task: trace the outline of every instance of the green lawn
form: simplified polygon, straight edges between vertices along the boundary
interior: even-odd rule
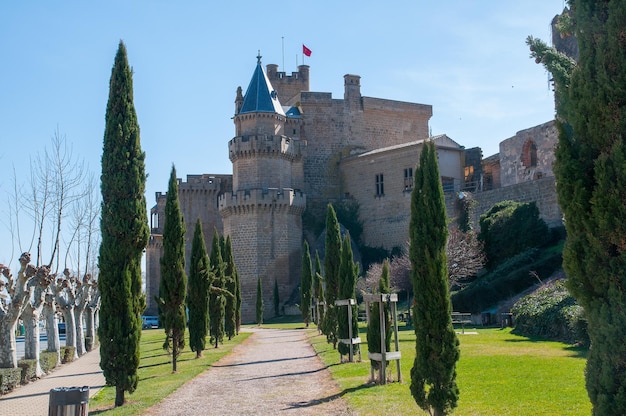
[[[209,347],[207,338],[207,347],[202,358],[196,359],[195,354],[188,346],[188,331],[186,331],[186,347],[177,361],[177,374],[172,373],[171,357],[162,348],[165,336],[163,329],[155,329],[151,330],[143,330],[140,347],[141,359],[138,371],[139,377],[139,383],[136,391],[132,394],[126,394],[126,403],[118,408],[114,408],[115,387],[105,387],[89,400],[90,415],[101,414],[112,415],[134,415],[141,414],[143,410],[157,403],[179,387],[205,370],[222,357],[230,352],[234,346],[246,339],[252,333],[241,333],[230,341],[225,340],[224,344],[217,349]]]
[[[461,347],[461,358],[457,365],[457,380],[461,394],[454,415],[590,415],[591,407],[584,385],[585,350],[578,349],[562,343],[529,339],[511,334],[509,329],[490,328],[486,329],[477,328],[478,335],[467,334],[459,336]],[[412,330],[400,331],[401,368],[403,383],[392,383],[381,387],[368,384],[370,372],[366,343],[362,346],[364,362],[339,364],[339,355],[326,340],[315,331],[310,332],[312,344],[327,365],[343,391],[343,396],[358,415],[403,414],[427,414],[417,407],[410,393],[410,371],[414,359],[415,338]],[[387,375],[396,379],[396,364],[391,362]],[[365,343],[366,335],[362,327],[360,336]]]

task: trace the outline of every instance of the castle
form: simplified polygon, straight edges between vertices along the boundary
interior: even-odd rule
[[[460,191],[493,191],[479,193],[476,215],[487,210],[504,184],[527,186],[532,181],[538,194],[526,190],[508,199],[536,200],[540,194],[555,191],[551,167],[556,131],[553,122],[520,132],[508,141],[514,150],[501,146],[500,156],[483,160],[480,148],[466,149],[445,135],[429,137],[428,123],[433,109],[428,105],[361,96],[359,75],[344,75],[344,99],[333,98],[331,93],[309,91],[309,66],[302,65],[289,76],[272,63],[264,70],[259,56],[245,95],[238,87],[235,102],[235,135],[228,143],[228,154],[233,166],[233,175],[188,175],[186,181],[179,179],[179,198],[188,233],[186,255],[189,260],[193,226],[197,218],[201,220],[208,248],[215,230],[231,237],[235,261],[241,281],[243,322],[254,321],[257,278],[262,280],[265,305],[271,305],[273,286],[277,281],[280,300],[287,300],[299,285],[303,238],[311,242],[318,237],[303,225],[303,217],[324,222],[327,204],[349,200],[357,203],[363,227],[362,245],[390,249],[403,246],[407,240],[413,174],[423,142],[430,139],[436,143],[441,178],[445,193],[449,217],[454,217],[454,203]],[[159,287],[165,195],[159,192],[156,196],[157,204],[151,211],[151,237],[146,253],[147,315],[158,313],[154,299]],[[554,197],[539,207],[548,223],[556,225],[561,219]],[[266,308],[265,317],[273,316],[273,308]]]

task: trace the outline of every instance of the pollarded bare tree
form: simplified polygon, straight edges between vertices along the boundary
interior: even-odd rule
[[[37,268],[36,275],[27,282],[27,295],[24,304],[24,308],[21,315],[25,330],[25,353],[24,358],[36,360],[35,376],[40,377],[43,373],[39,363],[40,347],[40,328],[39,323],[45,303],[45,293],[55,276],[50,276],[50,269],[46,266],[41,266]]]
[[[61,281],[56,283],[61,285],[61,289],[56,296],[56,300],[58,307],[62,314],[65,322],[66,334],[66,346],[74,347],[74,358],[78,358],[77,345],[76,323],[74,311],[76,299],[76,292],[75,277],[71,277],[69,269],[66,268],[63,273],[64,277]]]
[[[37,270],[30,262],[30,253],[23,253],[19,258],[20,267],[16,281],[14,281],[10,269],[4,266],[1,267],[3,276],[6,280],[0,278],[0,368],[17,368],[16,344],[15,331],[17,321],[22,312],[28,294],[27,289],[27,284],[30,278],[34,276]]]

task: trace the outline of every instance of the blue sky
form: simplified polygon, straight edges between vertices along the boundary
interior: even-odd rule
[[[529,34],[550,41],[549,21],[565,7],[564,0],[498,1],[494,0],[404,1],[387,2],[373,1],[260,2],[243,0],[216,5],[206,1],[125,1],[89,2],[9,1],[0,3],[0,162],[3,168],[0,177],[0,231],[0,263],[13,263],[26,242],[11,244],[11,235],[6,226],[6,201],[13,192],[12,171],[16,171],[19,183],[28,181],[29,158],[47,147],[57,129],[73,147],[75,157],[84,159],[94,173],[99,176],[105,112],[111,69],[120,38],[125,42],[134,75],[134,96],[146,158],[148,206],[153,206],[155,191],[166,191],[171,164],[175,164],[179,177],[203,173],[232,173],[226,143],[235,135],[232,120],[236,87],[241,86],[245,90],[255,67],[257,51],[261,50],[263,65],[274,63],[290,74],[302,60],[302,43],[313,51],[304,63],[310,65],[312,91],[331,92],[334,98],[343,98],[343,74],[360,74],[362,95],[433,105],[432,134],[444,133],[467,148],[481,146],[485,157],[498,152],[498,143],[519,131],[553,119],[553,98],[546,71],[532,60],[524,40]]]

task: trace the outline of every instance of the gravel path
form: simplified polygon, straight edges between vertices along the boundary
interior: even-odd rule
[[[354,415],[340,396],[341,391],[308,341],[304,330],[255,329],[252,335],[229,354],[199,376],[191,380],[160,403],[146,411],[148,415]]]

